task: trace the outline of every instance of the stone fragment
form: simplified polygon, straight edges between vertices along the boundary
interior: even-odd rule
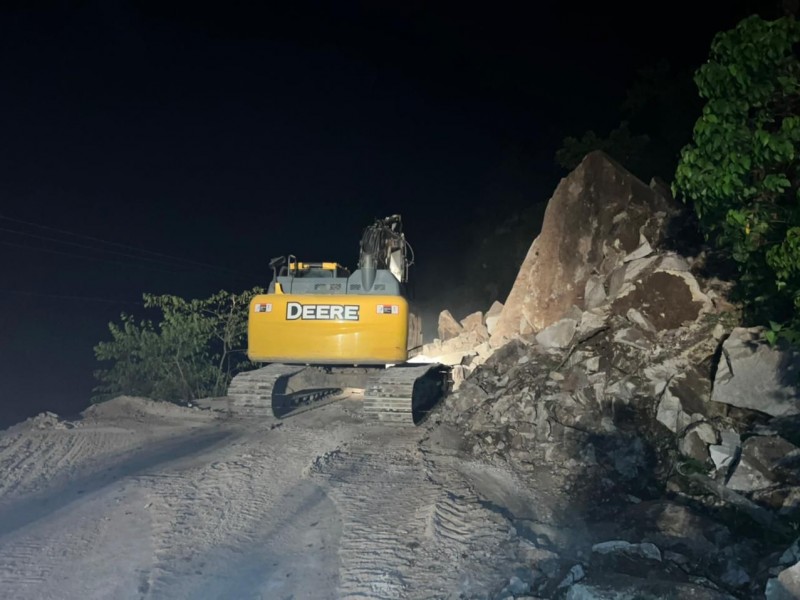
[[[597,372],[600,367],[600,356],[595,356],[586,360],[584,364],[587,371],[591,373]]]
[[[560,349],[567,348],[571,343],[577,328],[577,322],[572,319],[563,319],[554,323],[536,334],[536,340],[539,345],[546,349]]]
[[[610,299],[615,299],[621,290],[626,279],[627,265],[621,265],[613,270],[609,275],[607,279],[607,297]]]
[[[627,263],[639,259],[646,257],[653,253],[653,250],[650,244],[645,237],[640,235],[640,243],[639,247],[625,256],[624,261]]]
[[[769,579],[766,585],[765,592],[766,600],[795,600],[800,597],[800,562],[781,571],[777,577]]]
[[[607,327],[607,314],[602,312],[588,311],[583,313],[576,331],[579,340],[584,340],[588,338]]]
[[[740,445],[740,437],[735,431],[731,430],[721,432],[721,443],[717,445],[713,445],[709,447],[710,456],[717,470],[726,469],[732,465],[739,453]]]
[[[633,556],[656,561],[661,562],[662,556],[658,547],[651,543],[643,543],[635,544],[622,540],[613,540],[592,545],[592,552],[604,555],[621,553],[629,556]]]
[[[657,269],[664,271],[690,271],[690,266],[687,260],[682,256],[675,254],[662,255],[657,265]]]
[[[657,257],[655,256],[637,259],[627,264],[623,282],[636,282],[645,272],[650,266],[655,264]]]
[[[656,328],[641,312],[634,308],[630,308],[626,314],[626,316],[630,322],[636,325],[643,330],[649,332],[655,332]]]
[[[643,600],[668,599],[717,600],[735,600],[734,596],[694,582],[684,582],[672,580],[650,579],[615,573],[604,573],[593,577],[589,580],[574,585],[567,593],[566,600]]]
[[[495,301],[486,313],[484,317],[484,323],[490,336],[492,335],[503,309],[503,304],[497,301]]]
[[[691,274],[687,273],[657,271],[645,276],[627,293],[620,293],[614,301],[611,307],[612,314],[626,315],[629,309],[633,308],[637,310],[660,331],[676,329],[685,323],[695,321],[705,312],[711,309],[711,301],[700,291],[698,283]]]
[[[588,310],[599,307],[605,303],[607,297],[602,277],[594,275],[587,279],[584,292],[584,308]]]
[[[712,401],[755,410],[774,416],[780,416],[800,414],[800,351],[781,345],[773,347],[762,340],[763,328],[736,328],[723,344],[721,357],[718,364],[711,397]]]
[[[464,332],[463,328],[460,323],[456,320],[448,310],[443,310],[440,314],[438,320],[438,336],[440,340],[445,341],[456,337]]]
[[[470,314],[463,319],[462,319],[460,323],[464,331],[467,332],[475,330],[478,328],[483,326],[484,322],[484,318],[482,312],[478,311]]]
[[[680,440],[679,449],[682,455],[695,460],[701,463],[705,463],[709,458],[708,444],[703,441],[696,431],[691,431]]]
[[[792,479],[791,483],[798,483],[797,470],[790,468],[797,464],[800,452],[796,446],[778,436],[757,436],[748,438],[742,445],[741,455],[735,469],[731,475],[727,484],[729,488],[742,492],[749,492],[766,489],[786,478]]]
[[[581,580],[585,577],[585,572],[581,564],[577,564],[571,567],[564,579],[559,583],[557,587],[558,589],[567,588],[573,585]]]
[[[629,327],[622,329],[616,331],[614,335],[614,342],[635,348],[642,351],[646,351],[652,349],[652,342],[644,333],[637,329]]]

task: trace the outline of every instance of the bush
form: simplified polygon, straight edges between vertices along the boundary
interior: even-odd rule
[[[187,300],[171,295],[143,295],[145,308],[159,310],[162,316],[157,325],[149,320],[136,321],[131,315],[121,314],[121,324],[109,323],[111,340],[98,343],[94,349],[98,361],[111,361],[111,368],[95,371],[95,377],[101,382],[92,401],[101,401],[121,394],[141,396],[168,401],[189,401],[199,398],[225,395],[230,378],[237,372],[252,367],[245,354],[248,307],[251,298],[263,290],[256,288],[237,295],[222,291],[204,300]]]
[[[693,142],[682,150],[673,189],[693,202],[702,229],[706,237],[733,258],[740,272],[737,292],[745,307],[745,315],[751,323],[766,324],[772,322],[771,330],[796,341],[800,332],[800,124],[800,64],[794,48],[800,41],[800,26],[791,16],[768,22],[754,15],[739,23],[733,30],[717,34],[712,43],[709,60],[695,73],[695,82],[706,103],[701,116],[695,124]]]

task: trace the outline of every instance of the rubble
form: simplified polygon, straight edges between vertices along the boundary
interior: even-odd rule
[[[587,279],[594,274],[607,275],[622,263],[624,257],[640,248],[642,236],[655,245],[663,238],[666,220],[677,210],[673,201],[640,181],[602,152],[596,151],[589,154],[578,167],[559,184],[547,206],[541,233],[533,242],[519,272],[492,336],[494,345],[501,345],[504,338],[534,333],[562,318],[574,304],[585,310],[584,297]]]
[[[75,427],[75,424],[69,421],[63,419],[57,414],[47,411],[48,412],[43,412],[27,420],[26,424],[37,429],[71,429]]]
[[[434,422],[459,432],[462,452],[471,459],[504,466],[535,487],[543,478],[569,500],[565,510],[585,518],[595,536],[579,562],[565,555],[537,565],[537,583],[502,587],[503,598],[531,594],[542,597],[607,598],[657,597],[732,598],[795,592],[800,583],[799,552],[777,565],[800,521],[800,353],[767,345],[760,330],[737,329],[738,309],[725,299],[730,284],[700,276],[693,261],[659,246],[673,205],[600,154],[594,153],[560,185],[548,207],[542,232],[532,245],[505,306],[493,305],[482,321],[489,342],[477,335],[478,313],[462,320],[460,334],[439,344],[438,350],[459,346],[459,387],[431,417]],[[578,210],[588,215],[585,223],[568,218]]]
[[[590,582],[581,583],[572,587],[566,597],[567,600],[631,600],[639,598],[666,599],[680,600],[688,598],[696,600],[735,600],[735,596],[694,583],[649,579],[620,574],[610,574],[596,577]]]

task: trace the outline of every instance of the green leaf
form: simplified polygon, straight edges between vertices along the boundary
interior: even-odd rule
[[[695,124],[692,142],[683,148],[675,174],[674,190],[695,208],[704,238],[715,244],[721,254],[732,257],[741,273],[735,292],[744,305],[746,321],[752,324],[782,324],[779,330],[769,329],[777,336],[800,339],[800,189],[796,182],[800,173],[800,118],[795,107],[800,106],[800,62],[792,47],[800,41],[800,23],[790,17],[767,22],[755,15],[743,20],[732,29],[714,35],[707,62],[696,71],[694,79],[700,96],[707,102]]]

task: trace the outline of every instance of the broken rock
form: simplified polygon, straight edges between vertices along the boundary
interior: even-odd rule
[[[536,336],[536,340],[539,345],[546,349],[560,349],[567,348],[572,341],[577,327],[577,321],[573,319],[562,319],[539,332]]]
[[[522,265],[492,337],[507,338],[535,333],[563,317],[572,305],[582,306],[586,280],[593,274],[607,275],[617,261],[606,262],[606,248],[625,254],[637,250],[642,234],[656,244],[663,238],[667,217],[676,211],[674,203],[655,192],[601,151],[589,153],[578,167],[562,180],[549,202],[545,214],[540,235],[534,240]]]
[[[640,236],[640,244],[638,248],[631,252],[626,255],[624,262],[628,262],[646,257],[652,254],[653,250],[650,244],[644,236]]]
[[[663,256],[662,256],[658,265],[658,269],[664,271],[690,271],[690,266],[687,260],[682,256],[675,254],[668,254]]]
[[[449,340],[458,336],[464,332],[464,330],[460,323],[456,320],[448,310],[444,310],[439,314],[438,325],[438,337],[443,341]]]
[[[493,332],[503,309],[503,304],[497,301],[495,301],[486,313],[484,317],[484,323],[490,336]]]
[[[767,600],[795,600],[800,597],[800,562],[793,566],[781,571],[776,578],[770,579],[767,583],[765,591],[765,596]]]
[[[656,330],[654,325],[636,309],[632,308],[628,310],[626,315],[629,321],[637,326],[643,330],[649,332],[655,332]]]
[[[460,324],[465,332],[473,331],[475,329],[483,326],[483,314],[479,311],[475,311],[477,312],[472,313],[461,320]]]
[[[648,579],[621,574],[601,574],[586,581],[574,585],[566,595],[566,600],[614,600],[657,599],[735,600],[733,596],[698,584],[668,580]]]
[[[800,456],[800,450],[789,442],[777,436],[755,436],[747,439],[742,446],[741,457],[727,484],[731,489],[746,492],[765,489],[785,478],[793,479],[792,483],[798,483],[797,470],[790,468],[796,465]]]
[[[661,562],[662,558],[660,550],[654,544],[650,543],[633,544],[623,540],[613,540],[596,544],[592,546],[592,551],[601,555],[616,554],[622,554]]]
[[[690,431],[680,440],[679,449],[682,455],[697,461],[704,464],[710,458],[708,446],[696,431]]]
[[[711,458],[717,470],[729,468],[735,461],[739,453],[740,445],[740,437],[734,430],[731,430],[721,432],[721,443],[717,445],[710,445],[709,450]]]
[[[626,537],[651,542],[661,549],[662,553],[666,550],[678,552],[696,561],[705,561],[731,542],[731,533],[723,526],[700,514],[694,512],[685,506],[664,500],[642,502],[628,507],[620,518],[624,522],[630,523],[632,528]]]
[[[612,305],[612,313],[619,315],[626,315],[629,309],[633,308],[637,310],[660,331],[676,329],[685,323],[697,320],[702,313],[712,307],[711,301],[700,291],[698,283],[691,274],[684,272],[672,272],[656,271],[637,281],[629,291],[618,296]]]
[[[584,307],[587,311],[598,307],[605,303],[607,297],[602,277],[597,276],[591,276],[586,282],[584,294]]]
[[[580,320],[577,330],[577,334],[580,341],[587,339],[597,333],[601,331],[607,327],[607,314],[599,310],[592,310],[583,313]]]
[[[772,347],[763,340],[763,328],[736,328],[724,343],[713,386],[712,401],[755,410],[774,416],[800,415],[800,351],[784,346]]]

